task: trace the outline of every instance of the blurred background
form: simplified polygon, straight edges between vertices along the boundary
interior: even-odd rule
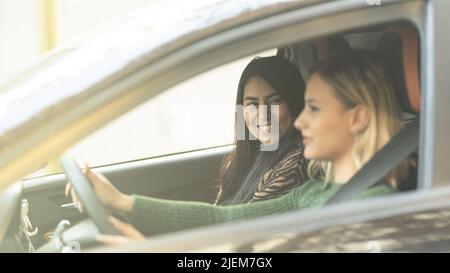
[[[248,62],[256,56],[266,56],[275,54],[275,49],[238,60],[202,74],[176,86],[147,102],[89,136],[73,147],[72,152],[79,162],[85,161],[93,166],[99,166],[224,145],[233,143],[234,130],[233,126],[235,97],[240,74]],[[166,5],[177,1],[146,0],[0,0],[0,34],[3,38],[0,47],[0,82],[6,81],[38,59],[40,55],[110,20],[130,12],[149,6]],[[44,168],[31,176],[60,172],[56,158]]]

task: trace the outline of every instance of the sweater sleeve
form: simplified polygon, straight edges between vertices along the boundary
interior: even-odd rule
[[[278,198],[247,204],[228,206],[218,206],[201,202],[167,200],[133,195],[134,204],[129,216],[129,222],[146,235],[153,235],[180,230],[231,221],[248,219],[272,214],[304,209],[304,208],[321,206],[337,191],[338,187],[334,186],[324,191],[322,186],[323,184],[316,181],[310,181],[285,195]],[[387,186],[379,186],[370,189],[358,195],[355,199],[359,199],[382,195],[392,192],[393,190]]]
[[[299,209],[298,196],[302,190],[300,186],[299,188],[279,198],[248,204],[228,206],[218,206],[201,202],[167,200],[133,195],[134,203],[132,210],[129,216],[129,222],[146,235],[152,235],[186,229],[236,220],[253,218],[266,215],[285,212]]]

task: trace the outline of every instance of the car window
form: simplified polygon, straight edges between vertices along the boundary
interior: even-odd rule
[[[177,85],[139,106],[88,137],[72,148],[72,152],[76,159],[88,161],[92,166],[103,165],[147,158],[229,144],[233,143],[234,127],[233,129],[235,103],[237,87],[240,76],[247,63],[256,56],[268,56],[276,54],[276,50],[274,49],[240,59],[208,71]]]

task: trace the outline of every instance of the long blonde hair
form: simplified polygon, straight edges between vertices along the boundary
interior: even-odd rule
[[[371,113],[369,122],[365,130],[356,134],[353,147],[353,163],[357,170],[373,157],[403,126],[403,117],[392,80],[388,74],[383,60],[374,52],[363,50],[349,50],[328,58],[320,63],[312,70],[311,75],[315,74],[334,88],[336,97],[340,100],[342,104],[350,109],[359,105],[365,105]],[[334,180],[334,171],[331,162],[311,160],[308,171],[311,177],[330,181]],[[403,162],[387,175],[386,180],[392,187],[397,188],[399,181],[408,174],[408,162]]]

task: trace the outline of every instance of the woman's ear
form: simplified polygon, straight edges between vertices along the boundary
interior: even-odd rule
[[[350,120],[350,129],[353,134],[359,134],[365,131],[367,128],[369,124],[370,118],[370,112],[367,106],[361,105],[359,105],[352,109],[352,116]]]

